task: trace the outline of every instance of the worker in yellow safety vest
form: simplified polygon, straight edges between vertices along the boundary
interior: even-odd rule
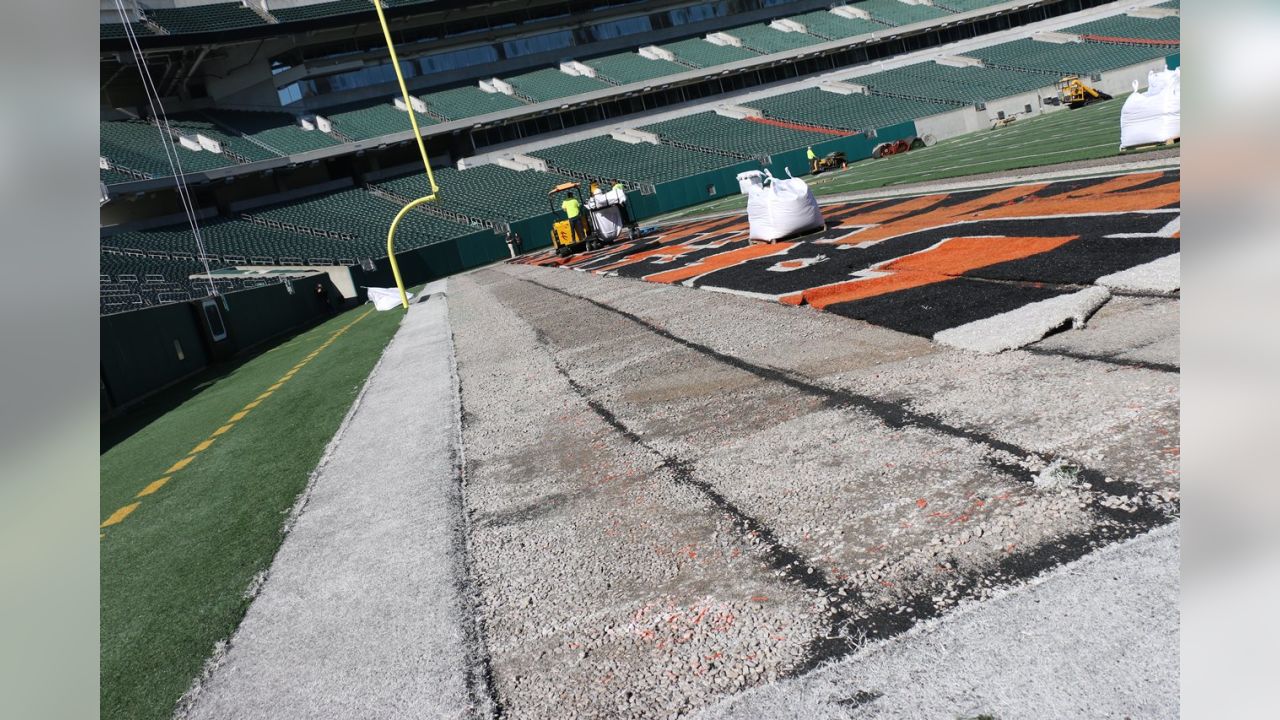
[[[611,190],[617,190],[624,189],[624,185],[619,179],[612,185]]]
[[[561,205],[569,221],[575,242],[581,239],[581,231],[579,217],[581,210],[581,204],[577,198],[571,193],[566,193]]]
[[[817,157],[811,145],[807,147],[806,156],[810,165],[811,172],[816,171],[817,167],[817,162],[816,164]]]

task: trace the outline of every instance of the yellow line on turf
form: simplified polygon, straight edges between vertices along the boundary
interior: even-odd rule
[[[152,494],[163,486],[170,478],[169,476],[165,476],[151,483],[138,493],[135,497],[140,498]]]
[[[195,459],[195,455],[189,455],[176,462],[167,470],[165,472],[171,474],[180,471],[188,465]]]
[[[352,321],[333,333],[305,359],[292,368],[282,379],[270,387],[241,410],[230,417],[229,421],[212,432],[210,436],[195,446],[187,456],[176,462],[167,470],[165,476],[152,482],[136,494],[134,498],[142,498],[152,495],[160,489],[170,480],[172,475],[186,467],[195,460],[197,455],[206,450],[214,443],[214,439],[230,431],[236,422],[242,419],[265,399],[271,395],[312,359],[358,322],[372,313],[374,309],[369,309]],[[140,501],[136,501],[119,508],[100,524],[100,529],[120,523],[140,505]],[[105,533],[100,533],[100,540],[105,539]]]
[[[139,506],[140,502],[134,502],[116,510],[114,513],[101,523],[100,529],[116,524],[122,521]]]

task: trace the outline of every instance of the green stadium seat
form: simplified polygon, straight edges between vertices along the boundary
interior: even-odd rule
[[[1056,74],[1038,73],[987,67],[950,67],[931,62],[926,62],[854,78],[850,81],[865,85],[875,93],[968,104],[988,101],[1054,85],[1058,78]]]
[[[331,16],[364,12],[374,13],[374,9],[368,0],[335,0],[337,1],[290,7],[271,8],[270,13],[281,22],[293,22]]]
[[[643,81],[687,71],[690,69],[677,63],[659,59],[655,60],[646,58],[634,52],[625,52],[585,61],[585,64],[595,69],[599,76],[620,85]]]
[[[626,143],[603,136],[534,151],[530,155],[546,160],[551,170],[575,177],[574,172],[594,178],[606,180],[619,179],[633,183],[644,182],[659,183],[731,165],[736,161],[727,157],[669,146],[644,143],[634,144]]]
[[[949,10],[956,13],[963,13],[1007,2],[1009,0],[934,0],[934,5],[942,9]]]
[[[957,106],[926,100],[918,100],[861,94],[843,95],[810,88],[752,101],[749,106],[760,109],[768,116],[823,127],[854,131],[874,129],[954,110]]]
[[[1092,42],[1059,44],[1042,42],[1029,39],[1021,39],[986,48],[965,52],[967,56],[976,57],[993,66],[1062,75],[1076,75],[1085,76],[1131,65],[1138,64],[1165,57],[1171,51],[1168,47],[1152,45],[1145,46],[1119,45]]]
[[[100,26],[100,39],[107,39],[126,38],[127,34],[125,29],[125,25],[120,23],[102,23]],[[139,37],[153,35],[154,31],[149,26],[144,23],[138,22],[132,22],[128,24],[132,28],[134,35]]]
[[[157,126],[141,120],[111,120],[100,122],[100,155],[107,158],[112,164],[155,177],[170,176],[172,172],[163,143],[167,143],[171,153],[175,152],[184,172],[204,171],[236,164],[230,156],[204,151],[194,151],[184,148],[171,139],[163,135]]]
[[[899,26],[923,22],[949,16],[954,14],[939,7],[924,5],[908,5],[897,0],[863,0],[856,3],[855,7],[866,10],[872,18],[890,25]]]
[[[473,85],[424,94],[421,98],[431,110],[448,119],[453,120],[482,115],[520,107],[526,105],[520,99],[500,93],[488,93]]]
[[[226,30],[265,25],[266,21],[252,10],[238,2],[231,2],[173,8],[159,8],[147,10],[146,16],[173,34],[178,34]]]
[[[503,79],[514,87],[519,95],[522,95],[531,102],[542,102],[590,92],[611,87],[608,83],[593,78],[582,76],[572,76],[561,72],[555,68],[542,69]]]
[[[1062,32],[1075,34],[1163,41],[1170,41],[1175,45],[1180,39],[1180,17],[1168,17],[1153,19],[1118,15],[1066,28]]]
[[[787,32],[775,29],[765,24],[758,24],[729,29],[724,32],[741,40],[743,47],[761,54],[769,54],[787,51],[823,42],[822,38],[803,33]]]
[[[791,17],[791,19],[804,25],[809,33],[827,40],[842,39],[870,33],[886,29],[886,25],[870,20],[858,18],[846,18],[825,10],[821,10]]]
[[[364,140],[412,130],[407,112],[399,109],[389,99],[372,105],[349,106],[345,109],[323,110],[319,113],[331,121],[335,130],[354,140]],[[435,120],[418,112],[417,121],[420,127],[435,124]]]
[[[461,170],[442,168],[433,171],[440,190],[435,205],[480,220],[507,222],[521,220],[548,212],[547,192],[553,187],[569,179],[565,176],[531,170],[519,171],[492,164]],[[426,176],[420,173],[406,177],[382,182],[378,186],[389,192],[404,198],[422,197],[430,191]]]
[[[208,116],[239,134],[263,144],[282,155],[287,155],[339,145],[339,141],[318,130],[303,130],[293,115],[285,113],[257,112],[226,110],[207,111]]]
[[[750,157],[775,153],[804,147],[808,145],[833,139],[830,134],[784,128],[751,121],[728,118],[712,112],[704,112],[648,125],[638,129],[657,134],[664,141],[674,141],[705,149],[726,151]]]
[[[704,68],[759,57],[759,54],[747,49],[733,46],[722,46],[711,43],[701,38],[695,38],[659,46],[674,54],[678,60],[693,67]]]

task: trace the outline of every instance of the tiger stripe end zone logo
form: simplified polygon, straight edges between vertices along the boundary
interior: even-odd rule
[[[563,259],[548,251],[520,258],[519,262],[738,294],[794,305],[803,305],[972,350],[998,351],[1027,344],[1068,323],[1080,324],[1116,291],[1165,295],[1176,291],[1180,240],[1180,176],[1176,170],[995,188],[823,205],[826,229],[801,239],[770,244],[749,241],[746,215],[666,226],[653,235]]]

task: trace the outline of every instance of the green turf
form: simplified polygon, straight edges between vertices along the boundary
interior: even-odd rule
[[[369,314],[343,334],[203,452],[152,495],[135,500],[135,495],[263,392],[338,330],[370,310],[368,305],[345,312],[204,384],[195,395],[101,455],[101,518],[136,500],[141,504],[121,522],[101,531],[101,717],[167,720],[218,641],[230,636],[250,604],[244,594],[255,575],[268,567],[282,539],[281,524],[403,315],[402,311]]]
[[[847,170],[820,175],[807,181],[815,194],[821,196],[889,186],[1118,156],[1120,137],[1120,113],[1125,99],[1118,97],[1113,100],[1074,110],[1065,110],[1019,120],[1003,128],[976,132],[942,141],[933,146],[877,160],[866,160],[851,164]],[[668,214],[654,221],[668,220],[718,211],[746,208],[746,196],[737,194]]]

